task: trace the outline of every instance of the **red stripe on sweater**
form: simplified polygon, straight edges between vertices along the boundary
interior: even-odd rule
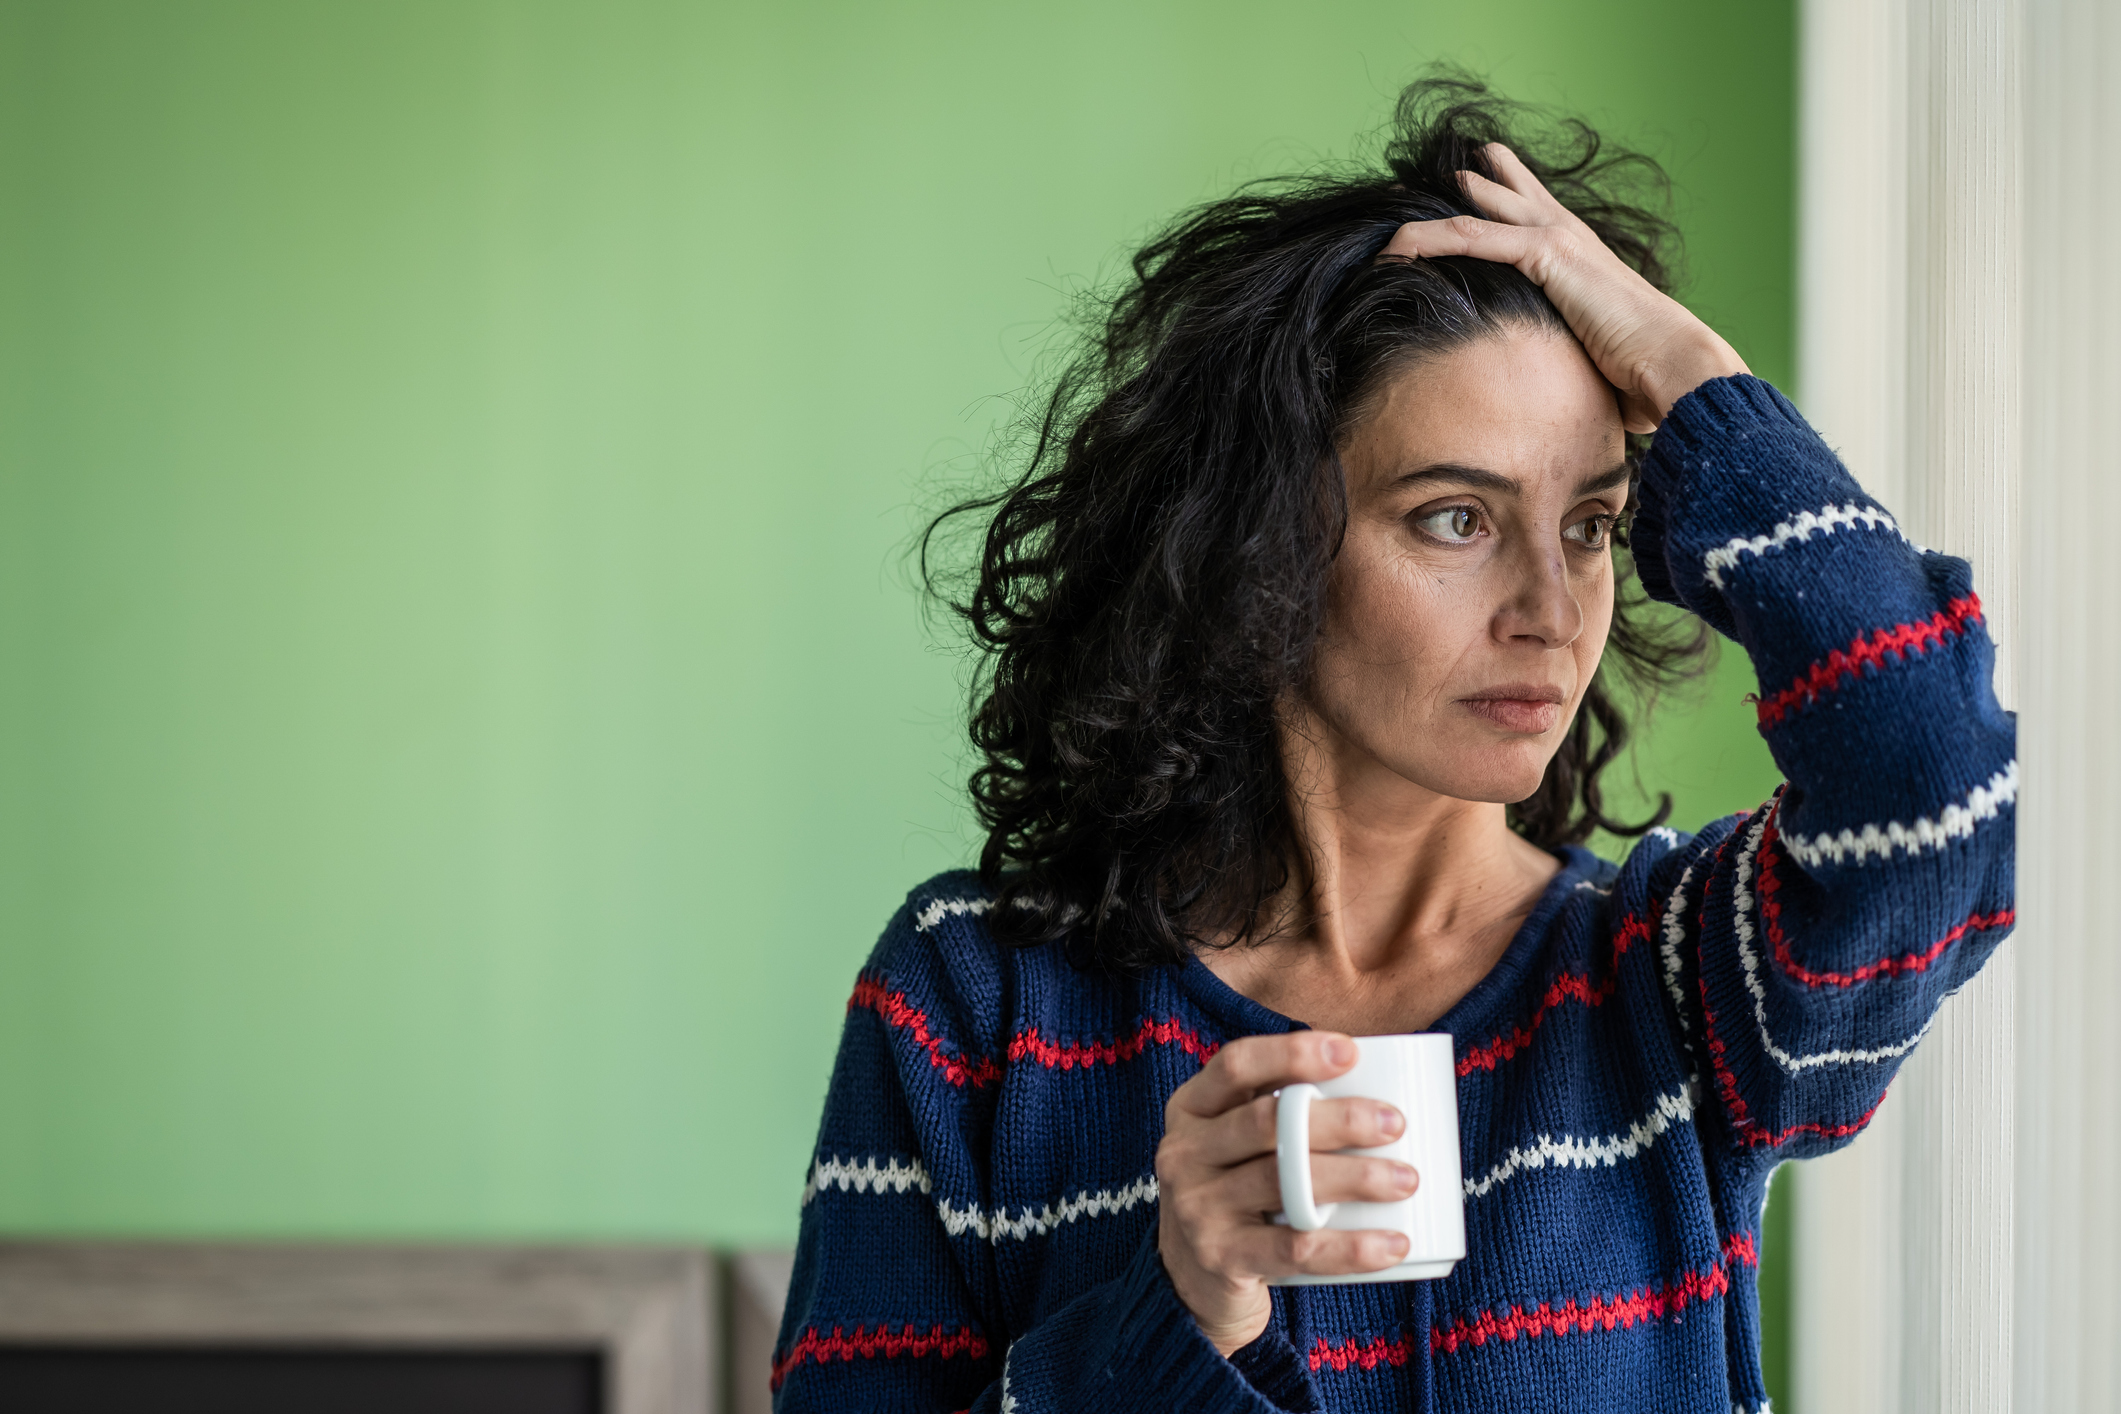
[[[1689,1305],[1723,1295],[1729,1288],[1729,1279],[1720,1263],[1698,1272],[1687,1272],[1662,1287],[1642,1289],[1620,1297],[1591,1296],[1558,1304],[1544,1303],[1530,1310],[1517,1306],[1485,1312],[1431,1332],[1431,1352],[1449,1354],[1466,1345],[1481,1346],[1491,1339],[1510,1340],[1623,1328],[1673,1315]]]
[[[1827,1125],[1809,1122],[1796,1124],[1778,1131],[1768,1129],[1750,1116],[1749,1110],[1738,1091],[1735,1077],[1728,1065],[1726,1049],[1715,1033],[1715,1018],[1707,1003],[1705,981],[1702,989],[1706,1038],[1719,1093],[1739,1140],[1749,1147],[1776,1147],[1801,1134],[1810,1134],[1831,1139],[1849,1137],[1859,1133],[1866,1127],[1883,1101],[1883,1096],[1852,1123]]]
[[[1706,968],[1696,967],[1704,1021],[1704,1035],[1719,1095],[1737,1138],[1749,1147],[1774,1147],[1807,1132],[1825,1138],[1846,1138],[1862,1131],[1883,1102],[1883,1096],[1855,1122],[1836,1126],[1804,1122],[1775,1132],[1753,1119],[1738,1089],[1736,1078],[1729,1065],[1726,1046],[1717,1033],[1715,1015],[1709,1000]],[[1694,934],[1698,940],[1704,922],[1713,880],[1731,843],[1745,833],[1743,824],[1719,845],[1698,898]]]
[[[1336,1371],[1345,1371],[1351,1367],[1372,1370],[1383,1364],[1402,1367],[1411,1356],[1414,1337],[1406,1336],[1395,1339],[1377,1337],[1365,1342],[1351,1338],[1336,1347],[1329,1338],[1320,1336],[1308,1353],[1309,1368],[1314,1372],[1328,1365]]]
[[[990,1056],[973,1061],[961,1054],[951,1054],[943,1040],[931,1031],[926,1013],[908,1003],[903,992],[890,991],[878,980],[864,974],[859,976],[848,1006],[849,1010],[864,1008],[874,1010],[888,1025],[910,1031],[916,1043],[927,1051],[931,1065],[942,1070],[949,1082],[961,1088],[969,1084],[976,1088],[991,1084],[1002,1076],[1001,1066]]]
[[[1758,721],[1763,728],[1776,725],[1797,708],[1839,688],[1844,680],[1856,677],[1866,668],[1882,667],[1889,657],[1922,652],[1981,620],[1982,612],[1978,597],[1971,594],[1952,600],[1945,609],[1925,621],[1876,630],[1867,637],[1859,635],[1846,650],[1835,650],[1815,662],[1787,688],[1757,703]]]
[[[1774,870],[1782,859],[1774,848],[1779,838],[1778,822],[1771,821],[1763,841],[1757,890],[1766,931],[1777,966],[1785,974],[1809,987],[1851,987],[1879,977],[1892,977],[1926,970],[1952,945],[1971,933],[2014,926],[2014,909],[2004,909],[1988,914],[1974,913],[1925,950],[1863,964],[1848,972],[1818,971],[1806,968],[1792,956],[1787,936],[1780,922],[1781,909],[1777,896],[1782,886]]]
[[[813,1327],[805,1329],[788,1351],[772,1364],[770,1387],[778,1390],[788,1374],[807,1359],[823,1364],[829,1361],[935,1355],[946,1358],[964,1355],[982,1359],[988,1352],[988,1341],[977,1332],[963,1326],[946,1334],[943,1325],[934,1325],[925,1335],[910,1323],[896,1333],[881,1325],[874,1330],[858,1325],[850,1336],[839,1326],[827,1337]]]
[[[1101,1062],[1108,1065],[1138,1057],[1148,1046],[1175,1044],[1204,1063],[1220,1049],[1217,1042],[1204,1040],[1199,1034],[1175,1020],[1156,1021],[1144,1017],[1133,1036],[1117,1041],[1058,1044],[1045,1041],[1035,1026],[1013,1038],[1007,1054],[1012,1062],[1029,1058],[1049,1068],[1072,1069],[1078,1066],[1086,1068]]]
[[[1633,942],[1647,942],[1652,934],[1648,921],[1630,913],[1612,935],[1613,952],[1612,969],[1602,982],[1586,974],[1564,973],[1553,981],[1530,1020],[1471,1049],[1457,1062],[1456,1073],[1461,1079],[1476,1070],[1491,1071],[1527,1046],[1549,1013],[1564,1002],[1573,999],[1587,1006],[1598,1006],[1613,995],[1618,985],[1617,969],[1619,961]]]
[[[1132,1036],[1117,1040],[1059,1044],[1046,1041],[1035,1026],[1013,1037],[1006,1054],[1010,1063],[1031,1060],[1047,1068],[1071,1069],[1135,1059],[1152,1045],[1176,1045],[1204,1063],[1217,1052],[1220,1043],[1205,1039],[1178,1021],[1143,1018]],[[972,1059],[961,1054],[932,1032],[927,1014],[909,1003],[903,992],[890,991],[882,982],[865,974],[858,979],[848,1007],[874,1010],[888,1025],[907,1030],[954,1086],[980,1088],[1000,1080],[1004,1069],[994,1057]]]
[[[1727,1269],[1735,1264],[1757,1267],[1757,1247],[1752,1233],[1735,1233],[1723,1239],[1720,1262],[1699,1271],[1688,1271],[1662,1287],[1644,1288],[1619,1297],[1597,1295],[1527,1308],[1516,1304],[1437,1326],[1428,1334],[1431,1352],[1448,1355],[1467,1345],[1479,1346],[1491,1339],[1510,1340],[1623,1328],[1676,1314],[1691,1304],[1726,1294],[1730,1285]],[[1337,1344],[1327,1337],[1317,1338],[1307,1355],[1312,1372],[1328,1367],[1340,1371],[1405,1365],[1413,1354],[1416,1337],[1349,1339]]]

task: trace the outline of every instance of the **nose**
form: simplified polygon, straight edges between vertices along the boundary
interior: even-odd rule
[[[1511,584],[1496,617],[1495,630],[1500,639],[1553,650],[1568,647],[1583,631],[1584,615],[1571,585],[1564,551],[1557,542],[1540,545],[1520,545],[1518,552],[1507,560]]]

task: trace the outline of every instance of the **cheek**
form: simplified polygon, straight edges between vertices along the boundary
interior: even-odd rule
[[[1339,704],[1375,712],[1421,710],[1444,690],[1453,668],[1485,631],[1486,617],[1474,577],[1463,571],[1439,571],[1403,557],[1345,554],[1335,567],[1319,654],[1317,682]]]
[[[1576,596],[1584,619],[1582,631],[1573,646],[1579,667],[1579,698],[1588,685],[1601,660],[1610,632],[1614,612],[1615,582],[1609,560],[1603,573],[1595,582],[1580,587]]]

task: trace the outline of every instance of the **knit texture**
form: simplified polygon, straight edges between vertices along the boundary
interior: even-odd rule
[[[995,945],[982,923],[989,901],[973,874],[945,874],[912,893],[857,979],[803,1201],[800,1249],[773,1372],[779,1411],[1593,1411],[1762,1411],[1756,1268],[1763,1193],[1777,1163],[1833,1150],[1860,1132],[1943,999],[1970,977],[2013,923],[2014,724],[1991,694],[1992,652],[1966,563],[1912,546],[1775,389],[1741,376],[1709,383],[1680,402],[1653,441],[1633,543],[1644,584],[1741,642],[1758,670],[1760,727],[1788,783],[1760,808],[1688,835],[1652,830],[1618,868],[1574,848],[1496,968],[1432,1028],[1455,1037],[1469,1257],[1437,1282],[1278,1289],[1267,1333],[1227,1360],[1199,1333],[1158,1259],[1155,1160],[1166,1099],[1228,1040],[1298,1026],[1228,988],[1197,960],[1123,981],[1077,973],[1053,946],[1016,951]]]

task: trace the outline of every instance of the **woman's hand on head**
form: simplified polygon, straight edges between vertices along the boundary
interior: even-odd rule
[[[1225,1357],[1259,1337],[1272,1314],[1267,1278],[1299,1274],[1336,1275],[1378,1270],[1402,1261],[1408,1248],[1405,1234],[1386,1230],[1301,1232],[1269,1221],[1281,1205],[1277,1166],[1275,1089],[1286,1085],[1327,1080],[1346,1072],[1358,1057],[1355,1042],[1334,1032],[1299,1032],[1239,1039],[1224,1045],[1200,1072],[1171,1095],[1156,1160],[1159,1195],[1159,1252],[1173,1285],[1203,1331]],[[1395,1108],[1374,1100],[1338,1099],[1315,1102],[1309,1115],[1315,1201],[1397,1201],[1414,1192],[1419,1180],[1413,1168],[1395,1161],[1321,1151],[1379,1146],[1399,1136],[1405,1121]]]
[[[1605,377],[1619,391],[1624,422],[1630,432],[1652,432],[1681,397],[1709,379],[1750,371],[1729,344],[1678,302],[1655,288],[1604,244],[1592,229],[1555,199],[1509,148],[1496,142],[1484,150],[1500,182],[1467,170],[1459,174],[1466,195],[1489,219],[1466,216],[1402,225],[1382,254],[1415,257],[1463,256],[1513,265],[1545,291]]]

